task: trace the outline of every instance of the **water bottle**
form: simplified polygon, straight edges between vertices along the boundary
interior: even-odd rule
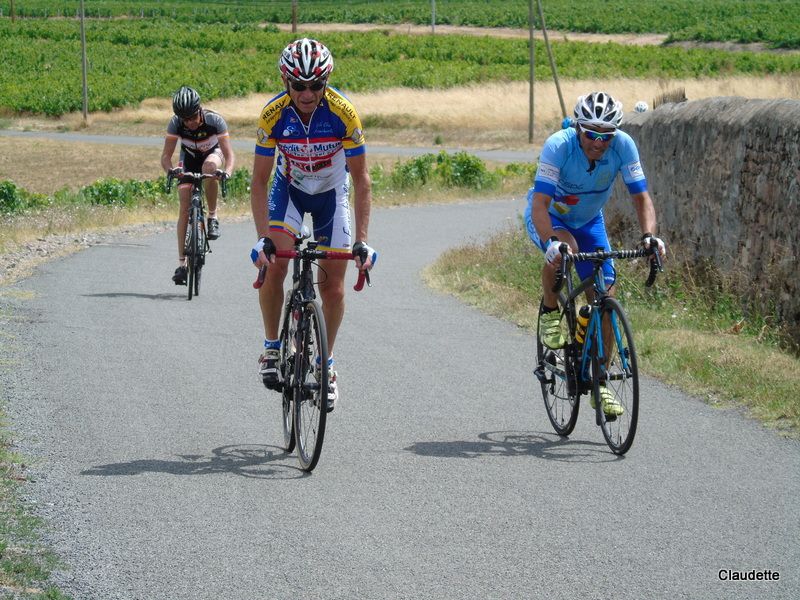
[[[579,344],[583,344],[587,326],[588,326],[589,319],[591,312],[591,307],[588,305],[583,305],[579,310],[577,316],[577,320],[575,336],[576,340]]]

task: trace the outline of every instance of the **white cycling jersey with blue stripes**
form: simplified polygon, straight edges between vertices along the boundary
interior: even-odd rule
[[[602,158],[592,165],[580,145],[579,135],[574,127],[557,131],[546,140],[540,156],[538,169],[534,181],[534,192],[545,194],[553,199],[548,212],[560,219],[567,227],[578,229],[596,217],[611,196],[614,180],[620,172],[630,194],[636,194],[647,190],[647,184],[635,142],[629,135],[619,129]]]

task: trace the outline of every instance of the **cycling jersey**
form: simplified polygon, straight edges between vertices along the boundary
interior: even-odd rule
[[[185,155],[197,158],[204,158],[213,152],[218,146],[219,138],[228,136],[228,128],[224,118],[212,110],[201,109],[201,122],[198,128],[194,130],[186,128],[181,119],[174,114],[168,125],[167,132],[167,137],[180,139],[181,149],[181,161],[184,161]]]
[[[619,129],[601,159],[592,165],[580,146],[579,133],[573,128],[560,130],[548,138],[542,150],[534,183],[533,192],[545,194],[553,199],[549,208],[550,214],[557,217],[569,228],[580,228],[599,214],[611,195],[616,174],[621,173],[630,195],[647,191],[647,182],[640,163],[638,151],[632,137]],[[532,193],[528,202],[532,201]]]
[[[283,92],[268,102],[262,110],[259,121],[255,151],[257,155],[274,156],[278,149],[277,172],[285,178],[288,184],[308,194],[314,195],[345,186],[349,176],[345,158],[361,155],[366,150],[361,121],[351,102],[340,91],[327,86],[321,103],[314,111],[307,125],[303,123],[287,92]]]

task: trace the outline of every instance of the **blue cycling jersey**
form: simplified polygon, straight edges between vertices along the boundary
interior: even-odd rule
[[[552,198],[548,211],[570,228],[579,228],[588,223],[599,214],[611,195],[614,181],[620,172],[630,194],[647,191],[647,182],[640,163],[638,151],[632,137],[619,129],[602,158],[592,165],[581,147],[576,129],[572,127],[556,132],[547,139],[542,150],[534,183],[534,192],[544,194]]]

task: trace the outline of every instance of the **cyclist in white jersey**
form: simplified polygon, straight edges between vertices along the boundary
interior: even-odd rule
[[[251,190],[252,211],[259,240],[251,253],[252,262],[258,267],[271,263],[259,297],[265,332],[264,350],[259,359],[259,373],[265,386],[274,389],[278,383],[279,338],[278,330],[283,301],[283,283],[289,267],[285,259],[275,261],[274,252],[278,249],[290,249],[301,229],[304,215],[309,212],[313,220],[314,236],[319,249],[355,255],[358,270],[370,270],[378,255],[367,245],[371,198],[371,182],[366,164],[365,141],[359,116],[351,102],[342,93],[327,84],[333,65],[333,58],[329,50],[317,40],[303,38],[290,43],[282,52],[278,64],[285,90],[267,103],[261,111],[257,134]],[[320,265],[325,273],[318,283],[326,323],[331,377],[327,409],[332,411],[338,396],[337,372],[333,369],[333,348],[344,313],[344,277],[348,261],[325,260]],[[355,225],[351,234],[349,195],[351,177],[354,189]],[[275,164],[277,169],[267,198],[267,182]],[[356,240],[351,246],[353,232]]]
[[[546,262],[542,272],[543,302],[540,324],[543,344],[551,348],[562,347],[566,342],[561,326],[556,293],[552,292],[556,270],[561,261],[559,247],[562,242],[568,243],[570,253],[595,251],[599,248],[610,250],[602,209],[610,197],[615,179],[620,173],[634,204],[644,244],[649,245],[655,239],[662,257],[667,253],[664,242],[656,237],[656,216],[635,142],[629,135],[619,129],[623,118],[622,104],[605,92],[595,92],[578,98],[574,111],[574,124],[555,133],[547,139],[541,153],[533,187],[529,191],[525,219],[529,237],[545,254]],[[621,414],[622,408],[611,394],[602,394],[603,408],[607,414]],[[607,260],[603,267],[604,276],[612,296],[615,292],[613,263]],[[576,271],[582,279],[591,273],[591,265],[577,262]]]

